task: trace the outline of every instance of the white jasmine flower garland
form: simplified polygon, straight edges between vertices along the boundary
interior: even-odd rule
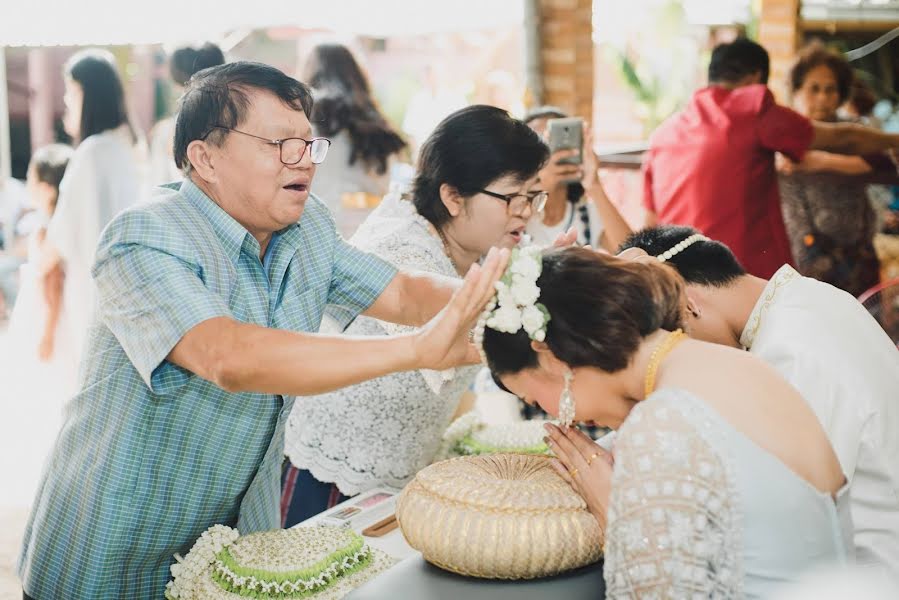
[[[509,265],[502,278],[495,284],[497,292],[495,296],[488,304],[475,329],[475,341],[481,351],[482,358],[486,364],[486,357],[483,352],[483,334],[486,326],[498,331],[513,334],[524,328],[530,339],[543,342],[546,335],[546,327],[550,319],[549,313],[544,305],[537,302],[540,296],[540,289],[536,283],[542,271],[542,248],[538,246],[529,246],[524,248],[513,249]]]

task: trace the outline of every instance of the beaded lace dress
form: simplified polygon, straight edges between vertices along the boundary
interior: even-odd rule
[[[608,598],[762,598],[815,565],[846,562],[847,556],[844,540],[851,529],[846,485],[833,497],[816,489],[728,423],[702,401],[686,391],[662,389],[634,408],[618,433],[607,527],[604,570]]]

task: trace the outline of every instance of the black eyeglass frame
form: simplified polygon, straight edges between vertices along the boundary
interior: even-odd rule
[[[529,193],[520,193],[502,194],[484,189],[478,189],[477,192],[502,200],[510,207],[513,201],[516,197],[522,197],[526,199],[527,205],[531,206],[534,211],[538,213],[543,211],[549,195],[547,191],[542,190]]]
[[[327,147],[322,158],[318,161],[312,160],[314,164],[320,164],[325,160],[329,148],[332,142],[329,138],[321,137],[315,137],[310,140],[298,137],[294,137],[279,139],[270,139],[232,128],[218,125],[214,125],[210,129],[203,137],[204,141],[209,136],[214,129],[219,129],[237,133],[260,140],[269,144],[278,146],[279,150],[279,160],[285,165],[290,166],[300,163],[308,148],[310,151],[310,158],[312,159],[312,153],[311,148],[313,143],[317,141],[323,141],[327,142]],[[293,162],[288,162],[283,159],[283,143],[296,140],[303,142],[304,144],[297,160]]]

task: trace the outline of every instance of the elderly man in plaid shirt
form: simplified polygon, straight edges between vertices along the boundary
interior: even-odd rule
[[[391,265],[351,247],[339,237],[326,207],[309,192],[316,165],[324,159],[330,142],[311,138],[311,97],[306,86],[271,67],[243,61],[201,71],[186,89],[176,126],[175,159],[187,176],[184,183],[157,188],[154,201],[119,214],[102,235],[93,272],[100,298],[81,375],[80,391],[67,406],[64,424],[49,462],[27,527],[19,568],[26,599],[157,599],[162,597],[174,553],[185,553],[204,530],[217,522],[237,527],[243,533],[279,527],[279,483],[284,425],[295,395],[316,394],[399,370],[446,367],[476,360],[466,334],[507,261],[507,252],[492,252],[482,267],[475,266],[454,296],[452,283],[397,272]],[[425,326],[413,336],[353,339],[315,335],[326,303],[384,320]]]

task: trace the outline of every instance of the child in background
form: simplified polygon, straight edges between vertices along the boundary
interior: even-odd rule
[[[0,393],[5,425],[0,425],[0,480],[16,481],[16,485],[4,492],[2,505],[26,506],[32,499],[42,471],[41,467],[61,424],[62,406],[74,390],[77,371],[71,346],[58,323],[66,317],[62,308],[63,269],[57,267],[42,275],[40,266],[47,224],[55,209],[60,183],[73,149],[68,146],[55,144],[40,148],[33,155],[27,174],[27,186],[34,218],[38,223],[28,240],[27,262],[20,268],[20,290],[11,316],[3,355],[0,359]]]

